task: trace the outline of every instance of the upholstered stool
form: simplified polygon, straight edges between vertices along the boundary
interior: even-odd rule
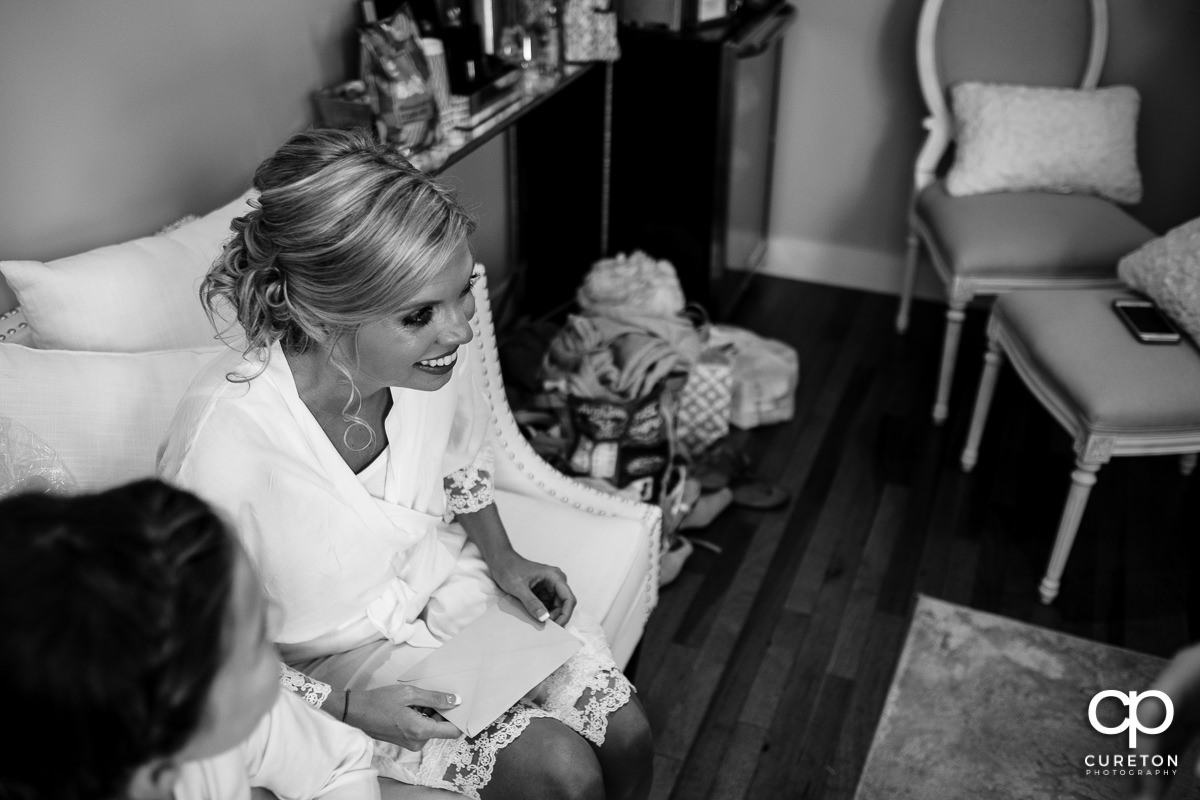
[[[1120,289],[1015,291],[997,298],[988,325],[988,349],[961,466],[968,472],[974,465],[1000,364],[1006,356],[1027,387],[1074,439],[1076,467],[1040,593],[1043,603],[1051,603],[1058,593],[1062,574],[1099,467],[1116,455],[1187,454],[1183,469],[1190,472],[1200,447],[1200,354],[1190,340],[1174,345],[1148,345],[1137,342],[1110,307],[1113,300],[1130,294]]]

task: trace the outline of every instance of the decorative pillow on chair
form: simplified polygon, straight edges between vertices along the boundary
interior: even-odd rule
[[[1142,185],[1136,157],[1136,128],[1140,99],[1136,89],[1125,85],[1088,90],[965,82],[951,88],[951,108],[955,119],[956,157],[946,179],[947,193],[957,196],[1006,191],[1042,191],[1091,193],[1126,205],[1141,201]]]
[[[15,291],[37,347],[47,349],[134,352],[213,345],[214,331],[198,298],[199,283],[229,237],[231,220],[249,210],[247,200],[253,196],[253,189],[211,213],[160,234],[96,249],[46,263],[26,260],[0,261],[0,271]]]
[[[1133,288],[1148,296],[1165,312],[1187,331],[1196,342],[1200,344],[1200,217],[1176,227],[1163,236],[1149,242],[1122,258],[1118,263],[1118,276]]]
[[[200,349],[137,353],[106,353],[41,350],[7,344],[0,346],[0,418],[10,419],[24,426],[53,448],[82,491],[101,488],[154,474],[156,452],[180,398],[201,365],[224,348],[223,344]]]

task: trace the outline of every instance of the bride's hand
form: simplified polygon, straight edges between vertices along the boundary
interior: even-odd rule
[[[428,716],[417,709],[448,710],[457,706],[460,700],[453,695],[406,685],[395,685],[366,690],[351,690],[347,707],[344,693],[340,698],[332,694],[323,707],[336,718],[340,718],[339,710],[345,708],[347,723],[359,728],[375,739],[392,743],[409,750],[419,751],[428,740],[436,738],[451,739],[461,736],[462,732],[439,715]]]
[[[497,564],[489,564],[492,577],[500,588],[517,599],[534,619],[541,621],[552,620],[560,625],[567,625],[576,606],[576,598],[568,584],[566,576],[560,569],[528,560],[516,553],[512,554]]]

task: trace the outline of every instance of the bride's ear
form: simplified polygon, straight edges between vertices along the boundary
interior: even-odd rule
[[[128,800],[168,800],[172,797],[174,789],[180,775],[180,768],[177,762],[169,758],[152,759],[152,761],[136,769],[131,779],[127,793]]]

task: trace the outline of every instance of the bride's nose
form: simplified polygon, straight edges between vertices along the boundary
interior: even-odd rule
[[[461,306],[455,306],[452,312],[452,316],[443,330],[441,339],[444,343],[458,346],[469,343],[473,338],[473,332],[467,310]]]

